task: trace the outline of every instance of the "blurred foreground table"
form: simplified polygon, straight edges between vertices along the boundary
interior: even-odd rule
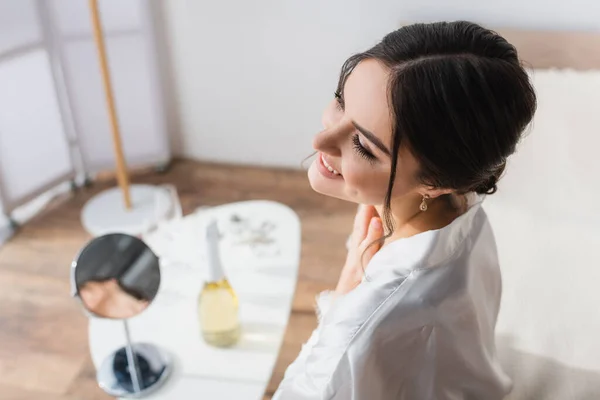
[[[198,210],[191,215],[164,223],[143,238],[161,259],[162,284],[156,299],[145,312],[129,321],[133,343],[148,342],[161,346],[175,358],[173,374],[164,386],[146,399],[169,400],[190,398],[252,400],[261,399],[271,376],[290,314],[296,283],[300,254],[301,234],[299,218],[292,210],[282,204],[266,201],[251,201]],[[217,219],[222,237],[220,247],[222,260],[228,277],[240,300],[240,319],[243,332],[239,343],[233,347],[225,349],[208,346],[202,338],[197,313],[197,299],[205,278],[206,258],[202,244],[205,224],[212,218]],[[89,328],[89,337],[92,359],[97,369],[105,357],[125,343],[122,322],[91,318]]]

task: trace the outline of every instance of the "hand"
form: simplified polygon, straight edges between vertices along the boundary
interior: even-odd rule
[[[370,206],[361,205],[355,217],[353,231],[349,243],[349,247],[346,261],[336,288],[336,294],[343,294],[347,293],[356,287],[361,281],[364,274],[364,270],[373,256],[381,247],[380,243],[372,243],[383,237],[384,233],[381,220],[374,207]]]

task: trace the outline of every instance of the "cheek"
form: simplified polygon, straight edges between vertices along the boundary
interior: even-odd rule
[[[394,185],[392,192],[392,198],[402,197],[412,193],[419,188],[419,184],[415,178],[417,170],[417,167],[412,158],[399,158],[396,173]]]
[[[344,165],[344,176],[348,197],[354,198],[354,201],[365,204],[380,205],[384,203],[389,183],[390,174],[387,166],[376,165],[372,166],[366,161],[353,159]],[[417,186],[413,176],[414,170],[412,163],[406,163],[399,160],[392,195],[392,197],[401,197],[413,191]]]
[[[355,201],[360,203],[378,205],[383,203],[387,189],[389,178],[389,172],[380,166],[372,166],[367,161],[359,160],[351,160],[345,164],[343,169],[347,192],[349,197],[352,197]]]

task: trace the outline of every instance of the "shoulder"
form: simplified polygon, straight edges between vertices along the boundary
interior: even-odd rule
[[[346,329],[349,333],[347,339],[352,339],[368,326],[384,326],[402,321],[401,327],[408,330],[437,324],[449,322],[441,311],[463,303],[468,305],[475,301],[493,305],[492,310],[498,307],[500,293],[500,275],[494,237],[486,214],[480,206],[475,206],[444,229],[430,231],[405,239],[401,239],[386,246],[376,254],[366,268],[364,281],[351,292],[338,298],[323,319],[324,325],[334,326],[336,330]]]
[[[366,269],[366,278],[355,290],[340,298],[328,317],[332,323],[342,326],[350,326],[356,335],[367,328],[364,324],[384,327],[400,323],[400,328],[394,327],[394,332],[454,322],[453,315],[464,315],[453,308],[459,307],[477,314],[481,309],[469,307],[474,301],[489,305],[492,310],[497,309],[500,299],[501,280],[494,237],[486,215],[482,208],[478,207],[456,224],[446,229],[426,232],[415,237],[392,243],[376,254]],[[453,316],[444,315],[449,311]]]
[[[342,296],[338,297],[321,320],[321,331],[325,340],[331,336],[338,344],[343,343],[349,348],[353,342],[361,341],[363,337],[368,336],[374,328],[388,330],[383,326],[392,321],[401,322],[401,330],[411,330],[431,323],[430,319],[425,318],[427,313],[420,314],[419,310],[428,308],[427,304],[414,291],[415,285],[419,285],[421,272],[417,269],[389,271],[394,276],[388,276],[383,280],[381,275],[364,281],[352,291]],[[400,334],[396,330],[393,335]]]

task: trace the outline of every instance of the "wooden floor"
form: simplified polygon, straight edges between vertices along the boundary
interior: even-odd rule
[[[79,218],[81,208],[92,195],[115,184],[110,181],[97,182],[91,187],[55,200],[47,209],[21,228],[17,235],[0,249],[0,400],[92,400],[109,398],[97,386],[87,343],[87,321],[75,301],[70,297],[69,268],[73,255],[89,238],[82,228]],[[301,345],[315,327],[314,300],[316,293],[335,286],[345,255],[344,242],[349,231],[355,210],[353,205],[312,193],[304,172],[213,165],[186,161],[176,162],[165,174],[141,173],[132,178],[137,183],[171,183],[177,186],[185,214],[200,206],[255,199],[268,199],[286,204],[297,212],[302,222],[302,255],[293,311],[275,370],[265,396],[269,399],[277,387],[287,366],[297,355]]]

